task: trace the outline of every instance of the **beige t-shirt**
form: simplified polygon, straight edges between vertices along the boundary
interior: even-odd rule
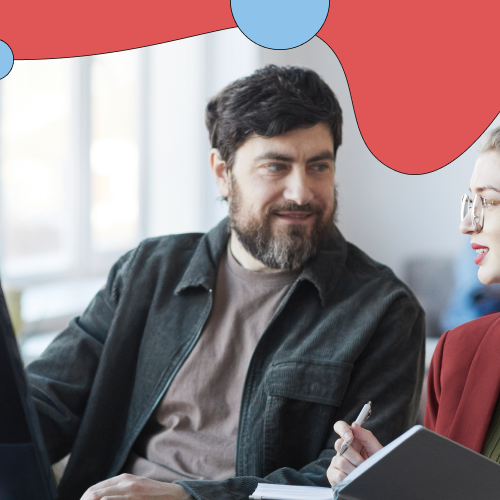
[[[203,480],[220,480],[235,476],[235,455],[241,399],[248,366],[256,345],[279,304],[299,273],[285,271],[275,273],[251,272],[239,265],[228,249],[221,262],[215,287],[213,307],[199,340],[174,379],[166,394],[155,410],[135,443],[122,472],[167,482],[186,479]]]

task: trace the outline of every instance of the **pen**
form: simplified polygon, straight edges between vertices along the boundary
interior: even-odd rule
[[[356,423],[361,426],[367,421],[370,416],[372,412],[371,407],[371,401],[366,404],[363,407],[355,422]],[[346,441],[344,440],[342,444],[339,453],[340,457],[345,453],[352,443],[354,436],[350,440]]]

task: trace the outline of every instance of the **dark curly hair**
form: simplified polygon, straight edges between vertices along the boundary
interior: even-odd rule
[[[298,128],[312,126],[319,123],[325,123],[331,131],[335,155],[342,141],[342,110],[332,90],[317,73],[309,69],[294,66],[280,67],[269,65],[248,76],[237,80],[225,88],[210,100],[206,108],[206,122],[212,147],[217,149],[228,168],[232,167],[236,151],[252,133],[265,137],[274,137]]]

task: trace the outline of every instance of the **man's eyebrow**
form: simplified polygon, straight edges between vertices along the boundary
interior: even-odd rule
[[[287,162],[293,162],[294,160],[295,159],[291,156],[276,152],[269,151],[255,158],[256,161],[267,160],[273,160]]]
[[[271,151],[263,154],[255,158],[255,161],[269,160],[273,160],[287,162],[292,162],[295,160],[292,156],[281,153]],[[326,150],[308,159],[307,163],[325,160],[334,160],[334,156],[332,151]]]
[[[326,150],[326,151],[320,153],[309,159],[308,162],[313,162],[325,160],[334,160],[334,156],[332,151],[330,151]]]

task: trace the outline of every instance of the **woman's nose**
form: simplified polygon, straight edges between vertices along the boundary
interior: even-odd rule
[[[459,229],[463,234],[470,234],[474,232],[475,232],[474,228],[472,224],[472,211],[470,208],[466,215],[462,220],[460,224]]]

